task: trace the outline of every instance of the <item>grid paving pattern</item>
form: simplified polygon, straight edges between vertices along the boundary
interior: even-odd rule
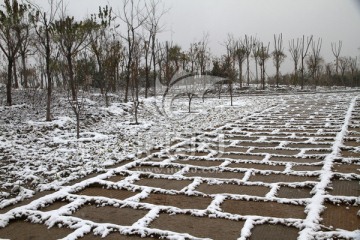
[[[46,239],[65,237],[69,239],[101,239],[97,234],[108,236],[104,239],[147,239],[166,238],[257,239],[311,239],[342,238],[355,239],[360,236],[359,196],[360,192],[360,99],[350,97],[336,98],[331,95],[316,96],[306,95],[299,100],[288,100],[272,108],[190,137],[186,136],[175,140],[171,147],[152,151],[151,155],[115,168],[97,177],[78,183],[36,200],[25,206],[13,209],[0,216],[1,223],[7,227],[0,229],[0,238],[27,239],[15,230],[15,226],[29,229],[35,226]],[[44,223],[52,228],[44,228]]]

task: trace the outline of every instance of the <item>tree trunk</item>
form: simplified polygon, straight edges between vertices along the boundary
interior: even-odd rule
[[[24,53],[21,54],[22,66],[22,74],[24,86],[26,88],[28,88],[28,77],[26,65],[26,54]]]
[[[69,70],[69,82],[72,95],[72,100],[75,101],[76,101],[77,96],[76,92],[76,88],[75,84],[74,75],[73,69],[72,58],[71,54],[67,54],[67,59]]]
[[[249,69],[249,56],[247,56],[247,86],[251,85],[250,84]]]
[[[12,86],[12,71],[14,59],[8,58],[8,63],[7,80],[6,88],[7,92],[7,104],[8,106],[12,106],[12,92],[11,94]]]
[[[77,139],[81,138],[80,137],[80,116],[79,112],[74,113],[76,114],[76,125],[77,123],[76,127]],[[75,110],[78,111],[80,110]]]
[[[188,112],[191,113],[191,104],[192,98],[191,94],[187,96],[189,97],[189,99]]]
[[[52,81],[50,67],[50,48],[51,47],[47,46],[46,53],[46,66],[47,84],[47,99],[46,116],[46,121],[51,121],[51,106],[52,88]]]
[[[13,67],[14,83],[14,87],[15,89],[19,88],[19,86],[17,74],[17,66],[16,61],[15,59],[13,63]]]

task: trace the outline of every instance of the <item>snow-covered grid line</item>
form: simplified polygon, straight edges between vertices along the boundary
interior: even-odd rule
[[[310,203],[306,206],[307,216],[303,223],[305,227],[304,229],[300,231],[299,240],[307,240],[313,238],[315,234],[316,230],[319,230],[319,223],[321,219],[320,215],[324,208],[323,204],[325,200],[326,191],[326,187],[330,184],[332,176],[333,176],[332,169],[334,159],[340,154],[340,148],[345,137],[347,133],[348,125],[350,124],[350,120],[356,104],[357,97],[354,97],[351,101],[346,114],[345,118],[344,123],[341,130],[337,135],[334,143],[332,147],[332,152],[325,157],[321,176],[320,181],[313,189],[314,195],[311,199]]]

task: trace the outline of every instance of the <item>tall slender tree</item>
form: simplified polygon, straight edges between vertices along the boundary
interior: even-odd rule
[[[305,41],[305,36],[303,35],[300,47],[301,65],[300,71],[301,73],[301,87],[302,91],[304,89],[304,85],[305,79],[304,80],[305,67],[304,62],[305,64],[305,59],[307,55],[308,51],[313,39],[313,36],[307,37],[306,42]]]
[[[276,69],[276,86],[279,87],[280,73],[280,67],[284,60],[285,60],[286,56],[284,52],[282,35],[281,33],[279,36],[274,35],[274,50],[272,53],[274,65]]]
[[[13,67],[18,53],[21,47],[22,43],[27,36],[27,29],[28,24],[27,19],[27,13],[29,12],[30,6],[26,4],[22,4],[15,0],[4,0],[3,4],[0,7],[0,48],[7,60],[7,81],[6,85],[7,101],[7,105],[12,106],[12,81]]]
[[[51,104],[53,83],[52,78],[52,66],[54,65],[52,60],[54,52],[54,42],[53,35],[54,31],[53,24],[55,23],[56,17],[62,3],[62,1],[48,0],[49,6],[49,10],[45,11],[40,6],[33,4],[34,8],[36,9],[35,14],[31,17],[37,38],[37,47],[40,53],[45,59],[45,63],[47,83],[47,94],[46,117],[46,121],[51,121]]]
[[[296,43],[295,40],[295,39],[290,40],[289,43],[289,51],[292,59],[294,63],[294,78],[295,86],[298,82],[298,65],[300,57],[300,38],[296,39]]]

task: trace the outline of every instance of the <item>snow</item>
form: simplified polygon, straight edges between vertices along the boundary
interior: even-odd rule
[[[344,121],[328,123],[325,128],[316,132],[318,137],[312,137],[309,132],[278,137],[282,140],[271,141],[270,135],[283,133],[302,127],[293,125],[294,119],[290,119],[283,129],[259,127],[255,124],[246,125],[253,117],[258,122],[264,121],[265,116],[270,116],[288,105],[286,101],[302,100],[303,96],[290,96],[286,97],[262,96],[234,98],[235,107],[231,108],[227,99],[206,99],[205,103],[194,99],[193,108],[199,114],[188,114],[180,121],[166,121],[166,117],[158,114],[154,102],[160,100],[153,98],[141,100],[140,125],[133,125],[133,117],[131,113],[131,104],[113,103],[107,108],[100,105],[89,96],[86,101],[86,117],[82,123],[81,137],[76,139],[74,116],[59,101],[55,111],[58,117],[53,122],[45,122],[42,116],[31,115],[31,110],[25,103],[9,109],[1,108],[6,119],[22,119],[4,124],[1,128],[7,130],[0,135],[0,152],[6,151],[6,157],[0,156],[2,161],[7,161],[1,166],[12,178],[1,177],[0,209],[34,195],[35,191],[53,189],[55,192],[33,201],[29,204],[12,209],[0,215],[0,226],[4,226],[17,217],[24,215],[33,222],[44,222],[49,227],[61,224],[75,230],[65,239],[76,239],[92,231],[96,234],[104,237],[115,229],[125,234],[135,233],[145,236],[154,234],[173,239],[195,238],[188,234],[149,228],[150,223],[158,217],[160,212],[172,214],[188,213],[195,216],[214,217],[245,221],[245,226],[239,232],[239,239],[248,239],[253,228],[262,223],[279,223],[298,228],[300,232],[299,239],[324,239],[336,236],[356,239],[360,232],[340,230],[325,232],[321,231],[319,221],[325,199],[332,201],[360,201],[356,197],[328,196],[326,190],[333,175],[332,166],[339,155],[343,140],[346,136],[357,98],[353,97],[349,106],[347,102],[338,105],[340,110],[348,106]],[[272,160],[272,156],[283,157],[283,155],[273,153],[253,154],[254,147],[249,147],[246,154],[264,157],[260,161],[248,159],[238,160],[217,155],[224,152],[225,147],[239,145],[244,142],[265,143],[279,142],[279,146],[261,148],[269,150],[299,150],[297,157],[309,157],[326,156],[318,162],[304,164],[300,166],[316,166],[321,162],[325,164],[320,171],[293,171],[293,167],[300,164]],[[227,199],[253,201],[270,201],[304,206],[307,214],[306,219],[268,217],[264,216],[250,216],[223,212],[220,205]],[[128,207],[145,209],[149,212],[131,226],[123,226],[107,223],[98,223],[71,216],[73,212],[90,202],[95,202],[100,206]],[[189,196],[205,196],[213,198],[207,209],[181,209],[177,207],[145,203],[141,201],[154,192],[172,194],[183,194]],[[260,197],[243,194],[205,194],[196,189],[202,183],[213,185],[231,184],[249,186],[262,186],[270,189],[266,196]],[[113,189],[125,189],[129,191],[139,191],[135,196],[122,200],[98,196],[76,195],[77,191],[84,189],[94,183]],[[330,154],[307,154],[308,148],[287,148],[293,139],[303,139],[302,143],[315,144],[321,139],[326,140],[328,131],[337,133],[335,139],[328,138],[327,142],[332,144]],[[144,177],[183,180],[191,180],[190,184],[179,190],[167,189],[137,185],[136,181]],[[320,181],[308,181],[291,183],[283,182],[268,183],[260,181],[249,181],[254,174],[265,175],[279,173],[295,176],[317,176]],[[276,197],[280,186],[311,187],[314,194],[311,198],[292,199]],[[201,177],[189,177],[185,175],[194,170],[236,172],[244,174],[243,179],[228,179]],[[283,171],[259,170],[252,168],[230,168],[231,163],[252,163],[285,166]],[[130,170],[135,166],[158,167],[179,167],[180,170],[171,175]],[[214,167],[192,166],[185,161],[181,164],[173,162],[182,158],[189,160],[209,161],[224,160],[221,165]],[[46,206],[60,199],[65,199],[70,202],[57,210],[46,212],[37,209]],[[229,140],[228,136],[244,136],[245,130],[248,137],[260,135],[256,141]],[[108,177],[124,173],[125,178],[117,182],[107,181]],[[91,173],[98,173],[98,175],[76,183],[71,182]],[[342,174],[339,176],[360,179],[358,174]],[[164,161],[158,162],[150,158],[164,156]],[[340,100],[351,97],[344,95],[333,95]],[[195,156],[195,151],[209,153],[204,156]],[[316,95],[314,99],[321,100],[323,95]],[[279,121],[283,121],[283,116],[279,116]],[[265,135],[260,131],[268,131]],[[160,150],[153,153],[154,148]]]

